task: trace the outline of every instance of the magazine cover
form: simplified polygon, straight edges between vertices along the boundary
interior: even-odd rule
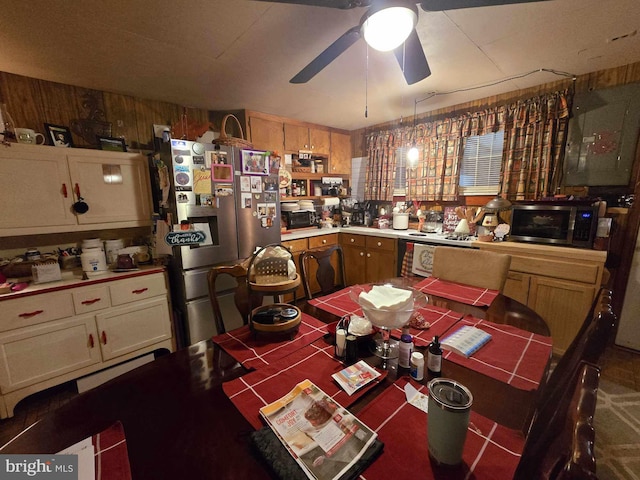
[[[353,466],[374,442],[377,435],[344,408],[335,402],[309,380],[305,380],[297,385],[288,395],[260,409],[260,413],[310,479],[330,480],[339,478]]]

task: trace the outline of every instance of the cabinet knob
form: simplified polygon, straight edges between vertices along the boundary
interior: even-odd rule
[[[354,243],[355,241],[354,237],[353,239],[352,237],[350,240],[351,243]]]
[[[327,242],[326,238],[325,240],[324,238],[322,241],[323,244],[326,244]]]
[[[369,253],[367,253],[367,257],[370,258],[371,256],[371,254]]]
[[[364,252],[360,252],[360,256],[364,256]]]
[[[378,241],[377,244],[378,247],[381,247],[382,246],[382,242]]]

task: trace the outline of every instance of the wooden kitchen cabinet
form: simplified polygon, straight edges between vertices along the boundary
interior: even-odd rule
[[[396,276],[397,256],[397,239],[364,235],[354,235],[346,233],[340,233],[340,243],[344,251],[347,285],[378,282]]]
[[[131,153],[13,144],[9,147],[0,147],[0,179],[3,185],[2,200],[4,216],[0,231],[2,237],[10,236],[78,231],[105,228],[125,228],[151,225],[152,207],[147,159],[143,155]],[[71,207],[81,196],[90,207],[85,214],[76,214]]]
[[[24,297],[5,298],[0,301],[3,315],[0,321],[0,419],[12,416],[15,405],[30,394],[116,365],[159,349],[173,350],[171,323],[165,273],[157,271],[128,278],[119,278],[87,286],[69,286],[59,291],[37,293]]]
[[[303,150],[311,151],[315,153],[329,154],[331,147],[330,133],[329,129],[323,129],[311,127],[302,124],[288,123],[284,123],[284,131],[285,151],[296,152]]]
[[[331,131],[331,150],[329,162],[329,167],[330,173],[351,174],[351,161],[352,157],[351,150],[351,140],[350,135]]]
[[[282,121],[274,120],[255,115],[250,114],[248,118],[249,128],[249,137],[256,150],[276,151],[282,155],[284,147],[284,124]]]
[[[478,242],[474,244],[481,249],[510,254],[512,259],[508,276],[503,290],[504,294],[530,307],[545,320],[551,331],[554,353],[563,354],[580,328],[601,285],[607,252],[594,250],[510,242]]]

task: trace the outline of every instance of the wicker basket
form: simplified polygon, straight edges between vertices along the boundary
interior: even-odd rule
[[[249,149],[253,149],[253,144],[247,140],[244,139],[244,133],[241,125],[238,119],[232,114],[228,114],[223,117],[221,126],[220,137],[212,142],[219,145],[236,147]],[[241,134],[242,138],[230,136],[226,133],[226,124],[228,119],[233,119],[235,122]]]
[[[292,169],[293,172],[298,173],[310,173],[311,171],[311,167],[305,167],[297,166],[293,166]]]

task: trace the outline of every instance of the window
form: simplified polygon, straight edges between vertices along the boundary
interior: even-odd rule
[[[500,175],[501,171],[504,135],[504,130],[479,136],[467,137],[464,142],[464,148],[460,171],[460,186],[459,193],[463,195],[494,195],[499,193]]]
[[[397,161],[395,171],[395,178],[393,192],[393,196],[406,196],[407,178],[407,172],[406,163],[407,165],[406,155],[409,148],[401,147],[396,150],[396,157]]]

